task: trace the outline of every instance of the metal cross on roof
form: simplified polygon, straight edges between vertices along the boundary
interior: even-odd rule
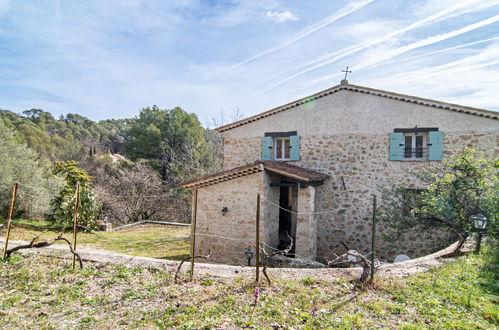
[[[342,70],[341,72],[345,72],[345,76],[344,79],[346,80],[347,79],[347,75],[348,73],[352,73],[353,72],[348,70],[349,68],[347,65],[346,70]]]

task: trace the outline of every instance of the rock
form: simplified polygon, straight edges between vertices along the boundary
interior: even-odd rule
[[[404,261],[411,260],[409,259],[411,258],[406,255],[403,254],[399,255],[395,258],[394,263],[402,262]]]

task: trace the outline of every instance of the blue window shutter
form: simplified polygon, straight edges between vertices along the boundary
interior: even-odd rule
[[[442,160],[443,156],[443,132],[437,131],[431,131],[429,132],[428,141],[428,159],[431,160]]]
[[[261,153],[261,157],[263,161],[270,161],[272,158],[272,145],[273,141],[272,137],[267,136],[262,138]]]
[[[404,150],[404,138],[403,133],[390,133],[389,140],[389,159],[392,160],[403,160]]]
[[[296,161],[300,160],[300,140],[299,136],[290,136],[290,160],[292,161]]]

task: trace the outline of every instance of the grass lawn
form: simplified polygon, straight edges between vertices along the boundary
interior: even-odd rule
[[[248,327],[263,328],[303,328],[307,329],[326,328],[401,328],[410,329],[433,328],[492,329],[499,327],[499,279],[498,250],[486,245],[481,255],[469,254],[432,271],[405,278],[379,278],[371,288],[361,288],[343,277],[327,282],[306,278],[300,281],[277,280],[270,286],[262,283],[257,293],[252,279],[242,278],[231,280],[198,276],[194,282],[173,283],[171,273],[140,268],[131,268],[87,262],[84,269],[71,270],[69,261],[31,254],[13,256],[9,261],[0,264],[0,328],[237,328]]]
[[[93,233],[82,232],[78,233],[77,241],[78,245],[88,245],[107,250],[132,255],[165,259],[180,260],[189,255],[190,235],[190,227],[185,227],[154,225],[143,225],[120,230],[115,232],[102,232],[98,231]],[[40,235],[40,240],[56,237],[61,232],[48,229],[44,229],[36,230],[31,228],[13,227],[11,231],[11,240],[22,240],[29,241],[34,237]],[[72,241],[72,232],[67,232],[64,236]],[[4,227],[0,232],[0,236],[5,237],[6,231]],[[50,227],[51,223],[35,223],[39,225]]]

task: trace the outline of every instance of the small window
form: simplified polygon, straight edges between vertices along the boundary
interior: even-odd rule
[[[300,138],[295,130],[291,132],[281,132],[265,133],[265,135],[262,139],[261,152],[261,159],[264,161],[276,160],[277,161],[300,161]]]
[[[427,158],[427,133],[404,133],[404,158],[407,160],[421,160]]]
[[[274,139],[274,149],[275,151],[274,156],[274,160],[289,160],[290,158],[290,138],[288,137],[280,137]]]
[[[389,133],[389,159],[397,161],[407,161],[422,160],[439,161],[443,159],[444,138],[443,133],[436,128],[396,128],[393,133]]]

